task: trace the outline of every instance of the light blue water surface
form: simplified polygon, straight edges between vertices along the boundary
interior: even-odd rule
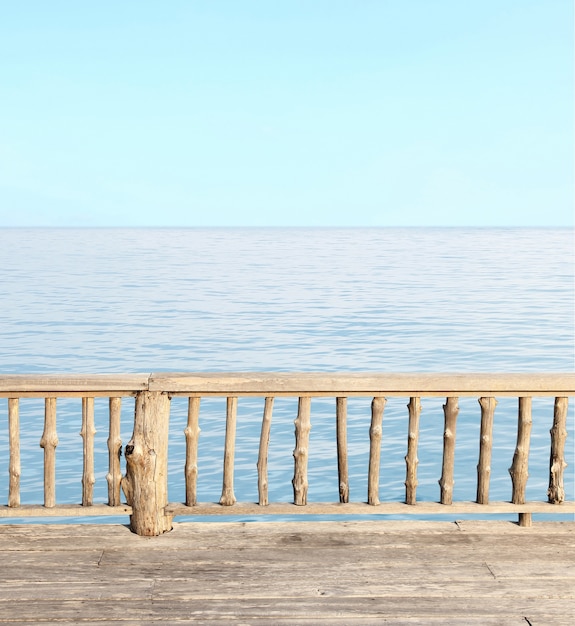
[[[3,296],[0,311],[0,373],[201,371],[553,372],[574,370],[574,283],[573,232],[568,229],[378,229],[0,229],[0,282]],[[312,401],[309,482],[309,501],[338,501],[333,398]],[[58,400],[57,501],[63,503],[81,501],[81,402]],[[198,491],[200,501],[218,501],[221,492],[225,399],[202,400]],[[407,399],[389,399],[384,414],[380,499],[402,501],[404,492],[407,413]],[[296,399],[276,399],[270,446],[270,500],[291,502]],[[263,399],[240,399],[236,454],[236,495],[239,501],[257,501],[256,463]],[[418,499],[438,500],[443,420],[441,399],[422,399]],[[43,400],[21,400],[22,503],[42,502],[42,450],[38,447],[43,425]],[[478,450],[479,407],[475,399],[460,399],[456,454],[455,500],[474,500]],[[508,473],[515,445],[517,399],[500,399],[496,410],[491,498],[509,500],[512,486]],[[370,398],[349,400],[350,500],[366,500]],[[553,399],[535,399],[528,499],[546,499]],[[170,501],[182,501],[186,399],[172,400],[170,451]],[[107,400],[96,399],[97,502],[107,501]],[[0,502],[6,503],[8,483],[7,402],[0,400]],[[125,445],[131,434],[133,400],[124,401],[122,438]],[[573,498],[573,439],[571,435],[566,483],[569,499]]]

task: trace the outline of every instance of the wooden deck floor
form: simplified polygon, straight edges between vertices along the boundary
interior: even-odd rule
[[[157,538],[140,538],[121,525],[0,525],[0,623],[38,624],[49,621],[80,624],[122,623],[131,625],[192,623],[205,624],[386,624],[407,625],[420,624],[570,626],[575,623],[575,523],[537,523],[531,528],[520,528],[508,522],[355,522],[179,523],[172,532]]]

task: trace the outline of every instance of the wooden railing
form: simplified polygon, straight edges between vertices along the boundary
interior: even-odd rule
[[[9,461],[8,502],[0,507],[1,517],[107,515],[130,514],[132,530],[141,535],[155,536],[172,528],[172,518],[177,515],[348,514],[471,514],[518,513],[521,526],[530,526],[532,513],[575,513],[575,502],[565,500],[564,476],[568,397],[575,396],[575,374],[455,374],[289,373],[179,374],[165,373],[122,375],[0,375],[0,397],[8,398]],[[340,503],[308,503],[308,456],[311,421],[311,399],[315,397],[335,397],[336,443]],[[82,424],[80,434],[83,440],[82,504],[56,504],[57,398],[82,397]],[[197,503],[200,398],[216,396],[227,398],[225,442],[223,453],[223,486],[219,503]],[[299,397],[295,428],[293,503],[268,503],[268,453],[274,398],[284,396]],[[383,411],[389,397],[409,397],[408,409],[405,502],[379,502]],[[257,464],[259,503],[236,503],[234,488],[234,464],[238,399],[242,397],[265,397]],[[416,499],[419,428],[422,397],[444,397],[444,427],[439,502],[421,502]],[[27,398],[44,398],[44,429],[39,442],[44,451],[44,504],[20,505],[20,401]],[[455,441],[459,397],[478,397],[480,426],[476,501],[472,502],[453,502]],[[512,501],[489,501],[494,415],[498,397],[518,397],[517,443],[511,462]],[[369,432],[368,486],[366,502],[350,502],[347,441],[347,397],[372,397]],[[532,420],[531,397],[554,397],[554,406],[550,406],[550,453],[549,482],[546,500],[525,501]],[[168,502],[168,438],[171,397],[188,397],[188,416],[185,431],[185,503]],[[109,397],[108,461],[108,504],[94,504],[94,397]],[[122,397],[135,397],[133,436],[125,447],[126,473],[121,477],[120,416]],[[127,503],[120,502],[123,490]]]

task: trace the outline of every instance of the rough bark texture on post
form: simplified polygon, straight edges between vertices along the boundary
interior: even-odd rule
[[[109,461],[109,470],[106,476],[108,487],[108,502],[109,506],[120,506],[121,502],[121,462],[120,464],[122,442],[120,434],[121,432],[121,397],[109,397],[109,436],[107,441]]]
[[[489,493],[491,469],[492,446],[493,444],[492,437],[494,414],[497,403],[495,397],[482,397],[478,399],[481,409],[480,443],[479,454],[479,459],[477,467],[478,478],[477,483],[477,493],[476,502],[480,504],[489,504]]]
[[[185,474],[186,506],[195,506],[197,502],[198,453],[198,446],[200,433],[199,418],[201,397],[190,397],[188,400],[188,412],[187,425],[184,432],[186,443],[186,457],[184,473]]]
[[[444,418],[443,452],[442,473],[440,481],[439,479],[440,491],[440,503],[448,505],[452,504],[453,498],[454,476],[455,445],[456,439],[456,424],[459,411],[458,401],[458,397],[448,397],[445,404],[443,406]]]
[[[565,458],[564,452],[567,435],[566,423],[567,423],[568,397],[555,397],[553,426],[550,431],[551,437],[550,464],[550,469],[548,495],[548,501],[553,504],[561,504],[565,499],[565,493],[563,479],[564,470],[567,465]]]
[[[8,507],[20,507],[20,482],[21,468],[20,453],[19,402],[19,398],[8,398],[8,405],[9,439],[9,488]]]
[[[144,536],[156,536],[170,530],[172,526],[171,519],[164,511],[168,501],[167,484],[168,465],[167,460],[170,400],[168,395],[160,392],[141,391],[137,393],[135,410],[134,431],[132,437],[125,450],[126,464],[126,474],[122,481],[122,485],[128,504],[132,506],[131,528],[136,534]]]
[[[40,447],[44,449],[44,506],[50,508],[55,506],[56,470],[56,448],[59,442],[56,427],[56,397],[45,398],[45,411],[44,430],[40,442]]]
[[[234,493],[234,469],[235,447],[236,430],[237,408],[237,397],[227,397],[226,427],[223,474],[223,484],[220,504],[224,506],[232,506],[236,501]]]
[[[339,491],[339,501],[342,503],[349,503],[348,455],[347,444],[347,397],[336,397],[336,429],[337,447],[338,469]]]
[[[274,398],[275,397],[266,397],[264,407],[261,430],[257,465],[258,477],[258,494],[259,498],[258,502],[260,506],[268,506],[268,454]]]
[[[294,496],[294,504],[299,505],[307,505],[308,480],[307,476],[308,464],[309,438],[311,427],[311,397],[300,397],[298,403],[298,413],[297,418],[294,422],[295,426],[295,436],[296,442],[293,454],[294,458],[294,477],[292,481]]]
[[[94,421],[94,397],[84,397],[82,400],[82,427],[80,433],[83,440],[83,464],[82,487],[82,506],[91,506],[93,503],[93,497],[94,485],[96,481],[94,471],[94,436],[96,432]]]
[[[372,505],[376,505],[380,504],[379,497],[380,456],[381,453],[382,425],[383,414],[386,401],[385,397],[374,397],[371,404],[371,423],[369,432],[370,440],[370,449],[368,479],[368,504]]]
[[[405,457],[406,465],[406,475],[405,486],[406,490],[405,501],[407,505],[413,505],[416,503],[417,475],[418,458],[417,453],[419,433],[419,421],[421,410],[421,402],[419,397],[411,397],[408,406],[409,415],[408,436],[408,449]]]
[[[531,414],[532,400],[530,397],[519,397],[518,423],[517,442],[512,464],[509,470],[511,477],[513,487],[512,492],[512,504],[525,504],[525,494],[528,477],[528,462],[532,421],[532,412]],[[532,521],[530,513],[519,513],[519,526],[531,526]]]

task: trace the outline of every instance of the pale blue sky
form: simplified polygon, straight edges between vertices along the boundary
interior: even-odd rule
[[[572,226],[574,221],[573,4],[571,0],[165,0],[100,0],[96,2],[26,0],[3,3],[0,22],[0,226],[332,226],[467,225]]]

